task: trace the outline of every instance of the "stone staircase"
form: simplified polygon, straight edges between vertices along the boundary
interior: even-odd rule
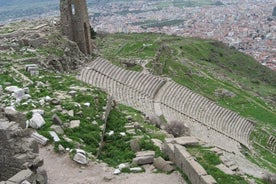
[[[254,128],[254,123],[240,116],[236,113],[221,107],[204,97],[193,92],[187,88],[167,79],[148,74],[125,70],[112,64],[108,61],[101,58],[98,58],[83,68],[78,78],[78,79],[104,90],[115,98],[119,102],[137,109],[149,116],[154,115],[164,115],[167,120],[176,120],[184,122],[190,129],[192,135],[211,144],[215,145],[228,151],[239,153],[240,143],[249,148],[249,138],[250,134]]]

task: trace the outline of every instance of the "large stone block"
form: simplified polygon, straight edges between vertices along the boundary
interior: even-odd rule
[[[136,158],[133,159],[133,163],[139,165],[152,164],[154,162],[154,158],[155,152],[153,151],[144,151],[140,152],[137,152],[136,154]]]

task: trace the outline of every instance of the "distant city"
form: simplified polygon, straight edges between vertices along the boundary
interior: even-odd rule
[[[111,3],[104,6],[90,7],[91,23],[95,30],[112,33],[120,32],[127,33],[136,33],[149,32],[162,33],[174,35],[212,39],[218,40],[236,48],[241,51],[252,56],[261,63],[276,71],[276,17],[272,15],[273,9],[276,5],[275,1],[270,0],[256,1],[252,0],[240,1],[229,0],[221,1],[197,1],[203,4],[193,4],[187,7],[187,3],[174,3],[177,1],[154,1],[150,2],[141,0],[127,3],[117,2]]]
[[[223,42],[253,57],[263,65],[267,66],[276,71],[276,16],[272,16],[276,4],[275,0],[223,0],[219,1],[215,0],[147,0],[132,1],[112,0],[101,0],[103,1],[88,0],[89,12],[91,19],[91,24],[96,32],[120,33],[140,33],[151,32],[190,37],[197,37],[218,40]],[[0,23],[7,23],[15,20],[56,16],[59,14],[58,1],[54,0],[45,0],[33,3],[31,7],[28,3],[34,0],[24,0],[25,3],[14,5],[4,5],[9,3],[0,1]]]

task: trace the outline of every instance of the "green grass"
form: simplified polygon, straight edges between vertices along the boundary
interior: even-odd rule
[[[221,162],[218,156],[213,152],[205,148],[204,148],[197,146],[192,146],[187,148],[188,152],[195,157],[197,161],[201,164],[208,174],[214,177],[218,184],[224,184],[228,183],[235,184],[248,184],[248,182],[242,177],[238,175],[228,175],[221,171],[217,168],[215,166],[220,164]]]
[[[266,127],[268,133],[275,136],[276,120],[276,73],[260,64],[251,57],[225,45],[223,43],[212,40],[205,40],[197,38],[185,38],[160,34],[145,33],[143,34],[112,34],[108,35],[101,40],[96,40],[100,52],[103,57],[112,61],[118,61],[122,58],[127,59],[135,58],[140,59],[146,59],[150,61],[146,67],[154,74],[160,74],[153,63],[160,48],[165,46],[169,51],[164,51],[160,56],[159,61],[163,67],[161,75],[172,78],[174,81],[215,102],[221,106],[232,110],[244,117],[256,122],[256,130]],[[273,154],[259,146],[253,143],[255,154],[249,153],[256,161],[260,165],[274,171],[276,160]],[[251,136],[251,140],[253,140],[264,147],[266,147],[267,137],[262,139],[258,139],[262,133],[261,131],[255,131]],[[225,97],[215,95],[215,91],[219,89],[225,89],[234,93],[236,97]],[[143,48],[143,43],[150,46]]]

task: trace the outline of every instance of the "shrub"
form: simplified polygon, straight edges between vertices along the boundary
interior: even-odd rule
[[[161,128],[162,123],[161,119],[157,116],[150,116],[149,119],[150,123],[154,125],[158,128]]]
[[[177,121],[172,121],[167,125],[166,125],[165,129],[168,133],[173,135],[175,137],[180,137],[185,135],[186,136],[190,135],[190,131],[188,127],[185,126],[183,122]]]

